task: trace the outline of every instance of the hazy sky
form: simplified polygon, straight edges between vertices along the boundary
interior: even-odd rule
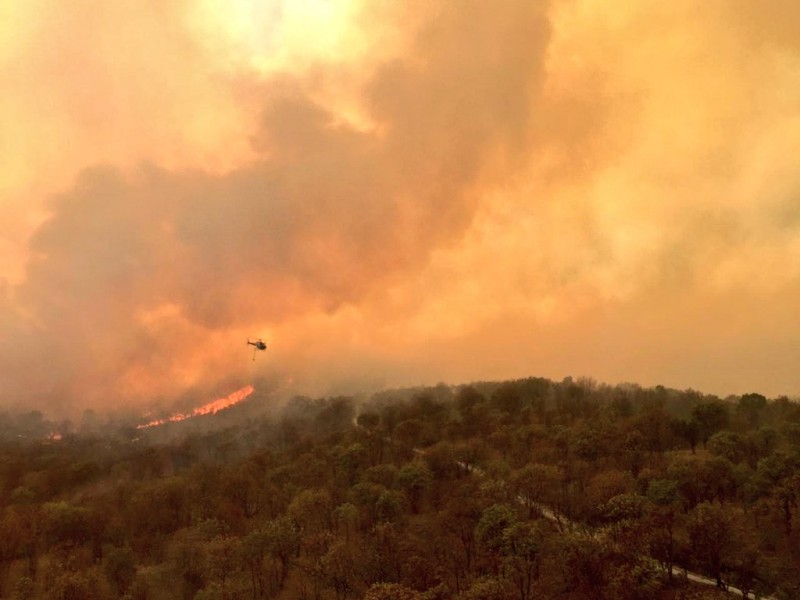
[[[0,404],[65,412],[110,405],[137,407],[190,394],[207,395],[262,380],[288,392],[324,393],[380,386],[537,376],[588,376],[608,383],[630,381],[717,393],[800,394],[800,36],[797,0],[643,0],[634,3],[603,0],[157,0],[12,0],[0,7]],[[263,337],[271,348],[252,362],[246,337]]]

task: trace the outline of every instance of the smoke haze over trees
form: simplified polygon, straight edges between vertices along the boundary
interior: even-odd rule
[[[795,316],[800,270],[797,156],[800,145],[800,46],[787,24],[798,22],[796,2],[771,0],[754,9],[747,2],[647,2],[609,8],[588,1],[420,2],[165,2],[137,8],[94,0],[75,7],[45,2],[0,8],[0,64],[9,75],[0,82],[0,122],[5,138],[0,266],[0,403],[67,415],[107,405],[137,406],[191,394],[207,398],[264,377],[288,392],[381,387],[387,384],[582,372],[610,381],[633,380],[712,390],[722,395],[756,389],[775,395],[796,392],[800,326]],[[241,347],[249,334],[274,338],[269,360],[251,365]]]

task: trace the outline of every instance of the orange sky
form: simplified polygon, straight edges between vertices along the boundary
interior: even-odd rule
[[[167,0],[159,2],[25,0],[0,4],[0,325],[0,376],[3,405],[70,413],[88,406],[140,406],[195,394],[207,399],[256,380],[289,393],[328,393],[386,386],[529,376],[588,376],[610,383],[631,381],[726,394],[750,391],[798,396],[800,346],[800,81],[800,5],[793,0],[640,1],[573,0],[481,2],[470,0]],[[267,338],[271,349],[254,363],[244,343],[247,336]]]

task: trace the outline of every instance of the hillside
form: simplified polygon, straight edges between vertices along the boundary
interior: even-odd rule
[[[727,597],[721,590],[685,580],[685,568],[727,585],[781,599],[800,598],[800,468],[800,404],[786,398],[768,399],[756,393],[722,399],[691,391],[603,385],[590,381],[530,379],[380,392],[364,403],[351,398],[295,398],[280,410],[241,406],[197,421],[138,430],[124,424],[86,426],[55,440],[42,433],[53,427],[37,413],[3,418],[0,447],[0,596],[4,598],[260,599],[439,599],[694,599]]]

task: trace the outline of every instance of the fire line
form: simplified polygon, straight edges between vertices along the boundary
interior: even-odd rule
[[[142,429],[156,426],[171,422],[176,422],[185,420],[189,418],[203,415],[214,414],[237,404],[241,402],[251,395],[254,390],[253,385],[248,385],[226,396],[207,403],[199,407],[188,413],[177,413],[161,419],[156,419],[144,424],[138,425],[136,429]]]

